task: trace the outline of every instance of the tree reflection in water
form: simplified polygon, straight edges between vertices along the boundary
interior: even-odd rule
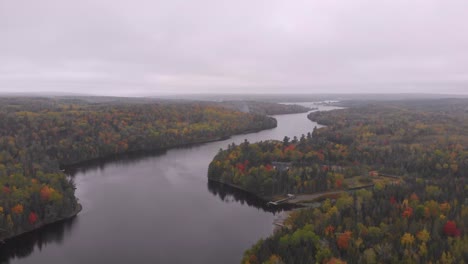
[[[53,243],[62,244],[66,233],[69,233],[78,220],[76,216],[69,219],[50,224],[42,228],[24,234],[6,241],[0,245],[0,263],[9,263],[13,259],[26,257],[32,254],[36,250],[42,251],[40,250],[48,244]]]
[[[291,210],[296,206],[285,204],[279,205],[277,206],[267,205],[267,202],[252,194],[246,191],[241,190],[228,185],[213,181],[209,180],[207,185],[209,192],[218,197],[224,202],[229,203],[234,201],[243,204],[260,209],[266,212],[270,212],[275,214],[287,210]]]

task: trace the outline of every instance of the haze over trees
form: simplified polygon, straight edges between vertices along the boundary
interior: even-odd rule
[[[299,105],[293,104],[280,104],[271,102],[251,101],[240,100],[238,101],[224,101],[220,104],[230,109],[237,110],[244,112],[250,112],[259,114],[270,115],[277,115],[299,113],[305,113],[311,110],[311,108]]]

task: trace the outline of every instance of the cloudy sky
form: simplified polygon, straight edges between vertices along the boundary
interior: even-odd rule
[[[245,92],[266,93],[312,93],[371,92],[375,93],[398,92],[454,93],[468,94],[468,0],[310,0],[306,1],[246,0],[78,0],[0,0],[0,92],[58,91],[65,92],[122,95],[142,95],[168,93],[241,93]]]

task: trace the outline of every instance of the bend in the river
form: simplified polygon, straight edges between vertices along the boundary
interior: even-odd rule
[[[312,131],[317,124],[307,119],[307,113],[275,116],[278,121],[277,128],[249,134],[234,136],[227,140],[168,150],[157,154],[96,164],[77,170],[74,176],[77,187],[76,194],[83,206],[83,210],[77,217],[19,237],[0,247],[0,261],[15,263],[225,263],[238,263],[244,251],[259,239],[272,233],[275,213],[264,206],[264,202],[250,195],[226,186],[208,182],[207,175],[208,165],[218,150],[233,142],[240,144],[246,139],[252,142],[273,139],[282,140],[285,136],[294,137]],[[320,110],[330,110],[334,107],[319,106]]]

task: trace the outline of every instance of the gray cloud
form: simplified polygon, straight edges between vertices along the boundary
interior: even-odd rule
[[[125,95],[196,92],[396,92],[468,93],[468,2],[463,0],[384,0],[324,1],[318,0],[298,1],[243,1],[209,0],[187,1],[180,0],[156,1],[82,0],[78,1],[50,0],[31,1],[23,0],[0,0],[0,92],[21,91],[58,91]]]

